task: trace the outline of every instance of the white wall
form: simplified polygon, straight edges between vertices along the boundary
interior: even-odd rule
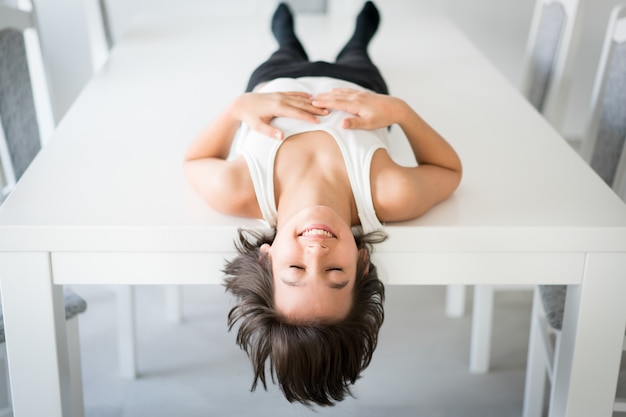
[[[384,12],[383,19],[393,19],[394,15],[404,15],[430,13],[440,13],[448,16],[457,23],[513,84],[519,85],[524,50],[535,0],[378,0],[377,3]],[[562,132],[567,136],[581,135],[585,128],[588,105],[605,29],[612,8],[619,0],[581,0],[580,11],[583,15],[579,48],[577,48],[572,73],[569,103]],[[200,1],[204,4],[214,2],[217,13],[235,14],[240,13],[252,13],[264,17],[268,8],[273,8],[274,0],[180,0],[176,1],[158,0],[106,0],[114,40],[119,40],[140,16],[142,12],[164,7],[175,8],[186,2]],[[359,8],[362,0],[329,0],[332,12],[350,13]],[[76,87],[84,85],[87,80],[84,75],[72,75],[73,80],[63,80],[67,87],[63,100],[63,112],[67,107],[68,96],[76,96]],[[97,0],[36,0],[42,3],[54,3],[59,14],[61,9],[58,4],[83,1],[92,3]]]
[[[66,112],[91,76],[93,69],[91,59],[85,5],[83,0],[60,0],[52,2],[48,0],[32,0],[44,63],[46,68],[46,75],[54,119],[58,123]]]
[[[527,36],[535,0],[446,0],[447,4],[446,11],[492,61],[515,85],[519,86],[521,74],[521,65]],[[593,84],[607,24],[612,8],[626,0],[580,0],[579,9],[582,18],[578,45],[575,52],[569,88],[568,103],[564,123],[560,130],[565,137],[571,138],[582,137],[586,128],[587,120]]]

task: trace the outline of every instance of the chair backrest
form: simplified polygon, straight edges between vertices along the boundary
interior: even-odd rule
[[[99,13],[101,17],[102,28],[107,50],[110,51],[114,44],[114,40],[112,31],[110,14],[108,5],[106,0],[98,0]]]
[[[592,94],[590,113],[584,146],[582,152],[584,157],[605,182],[611,186],[622,186],[616,175],[623,150],[626,136],[626,4],[615,7],[612,12],[603,47]]]
[[[36,110],[31,81],[26,47],[23,30],[31,23],[27,14],[18,10],[2,6],[5,18],[0,23],[0,80],[0,164],[2,168],[2,194],[0,198],[4,197],[24,172],[30,163],[41,148],[41,143]]]
[[[568,59],[571,60],[571,50],[573,45],[574,31],[578,10],[578,0],[537,0],[527,41],[521,87],[524,94],[535,108],[542,113],[554,124],[562,123],[563,111],[562,106],[565,73],[567,66]]]
[[[593,90],[588,133],[583,151],[590,154],[591,166],[606,183],[613,187],[619,196],[626,201],[626,154],[624,147],[626,136],[626,4],[615,7],[611,13]],[[566,285],[545,285],[539,287],[541,298],[548,321],[553,328],[560,330],[562,323],[566,292]]]
[[[539,285],[538,287],[543,308],[548,323],[553,329],[560,330],[562,329],[565,301],[567,290],[567,285]]]
[[[0,202],[5,198],[39,150],[53,134],[57,120],[62,114],[62,110],[78,93],[95,68],[105,61],[112,42],[106,0],[95,2],[81,2],[78,8],[72,1],[62,6],[57,2],[46,0],[31,0],[29,5],[14,1],[4,2],[0,0]],[[67,49],[76,52],[71,59],[59,59]],[[33,139],[40,136],[39,144]],[[34,97],[34,108],[30,102]],[[106,38],[107,48],[103,46]]]
[[[613,189],[624,202],[626,202],[626,145],[622,149],[620,160],[617,166],[615,177],[613,183]]]

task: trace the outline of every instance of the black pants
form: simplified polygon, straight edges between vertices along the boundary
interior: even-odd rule
[[[311,62],[298,45],[289,43],[280,46],[278,50],[271,55],[269,59],[254,70],[247,86],[246,92],[252,91],[259,83],[269,81],[278,78],[294,78],[312,76],[320,76],[333,78],[351,82],[381,94],[388,94],[388,88],[380,72],[371,60],[365,47],[356,46],[344,48],[338,56],[335,63],[320,61]]]

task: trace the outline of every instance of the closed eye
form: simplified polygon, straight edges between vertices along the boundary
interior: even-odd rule
[[[329,285],[330,288],[335,289],[341,289],[345,288],[348,284],[350,282],[346,281],[345,282],[333,284]]]
[[[332,267],[334,268],[329,268],[328,267],[327,272],[334,271],[338,271],[343,272],[343,268],[337,267]]]
[[[296,265],[289,265],[289,268],[299,269],[300,270],[304,270],[304,268],[300,266]]]

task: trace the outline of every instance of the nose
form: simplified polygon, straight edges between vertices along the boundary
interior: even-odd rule
[[[306,244],[305,249],[307,252],[314,253],[324,253],[328,251],[329,247],[325,244],[322,242],[311,242]]]
[[[304,252],[305,262],[313,271],[318,271],[325,262],[325,260],[328,255],[329,251],[329,247],[325,244],[321,242],[310,242],[305,245]]]

